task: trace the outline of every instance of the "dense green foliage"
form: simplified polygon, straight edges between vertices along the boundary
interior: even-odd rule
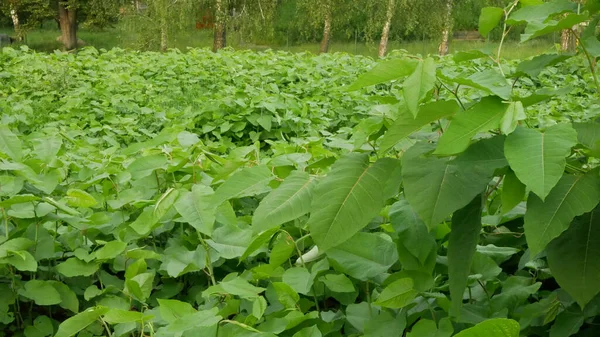
[[[119,50],[45,54],[7,48],[0,54],[0,331],[7,336],[272,336],[295,337],[324,336],[429,336],[490,337],[598,335],[600,279],[598,205],[600,200],[598,90],[590,63],[597,37],[586,34],[581,56],[546,54],[528,60],[507,62],[481,50],[444,58],[392,54],[383,62],[343,54],[321,55],[192,50],[188,53],[136,53]],[[561,23],[592,19],[600,6],[575,15],[575,8],[561,0],[545,5],[528,0],[529,5],[514,9],[509,19],[530,23],[522,39],[561,28]],[[497,22],[494,10],[485,10],[481,21]]]

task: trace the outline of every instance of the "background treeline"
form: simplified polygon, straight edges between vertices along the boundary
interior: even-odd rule
[[[82,30],[91,31],[118,31],[120,37],[129,40],[138,49],[158,49],[165,50],[172,45],[172,41],[184,34],[202,34],[213,39],[213,49],[220,49],[228,44],[281,45],[295,45],[305,43],[320,43],[320,52],[326,52],[330,41],[380,44],[379,54],[385,54],[388,40],[409,42],[427,40],[441,42],[452,36],[453,32],[477,30],[480,10],[487,6],[505,7],[511,0],[143,0],[3,0],[0,4],[0,26],[15,31],[11,34],[24,41],[29,32],[41,30],[61,30],[61,36],[57,40],[63,44],[65,49],[77,48],[77,32]],[[500,39],[500,31],[493,31],[488,38],[492,40]],[[514,29],[509,38],[517,38],[521,31]],[[439,51],[444,52],[442,45]]]

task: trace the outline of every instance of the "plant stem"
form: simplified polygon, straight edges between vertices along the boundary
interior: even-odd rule
[[[573,29],[571,29],[572,34],[574,35],[586,57],[590,68],[590,71],[593,77],[597,92],[600,93],[600,83],[598,80],[593,62],[592,58],[589,52],[585,46],[585,45],[581,39]]]

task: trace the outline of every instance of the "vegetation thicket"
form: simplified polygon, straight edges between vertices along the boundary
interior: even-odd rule
[[[479,20],[479,32],[485,37],[501,25],[501,42],[496,50],[473,50],[442,57],[393,52],[381,61],[340,53],[322,54],[194,49],[187,51],[147,52],[85,48],[75,52],[35,53],[26,47],[2,49],[0,62],[0,335],[32,337],[108,336],[307,337],[442,337],[597,336],[600,332],[600,172],[599,85],[595,59],[600,56],[596,27],[600,18],[600,2],[516,0],[503,7],[484,7]],[[566,30],[577,50],[509,61],[502,58],[504,43],[514,25],[523,27],[522,42]]]

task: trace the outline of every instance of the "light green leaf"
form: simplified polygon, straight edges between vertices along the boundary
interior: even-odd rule
[[[527,76],[533,78],[537,77],[546,67],[552,66],[560,63],[572,57],[574,55],[566,54],[543,54],[534,57],[528,60],[523,61],[518,65],[516,70],[512,77]]]
[[[403,94],[408,109],[413,116],[417,117],[418,108],[419,104],[435,86],[436,76],[436,66],[433,58],[427,58],[424,60],[419,62],[415,70],[403,83]]]
[[[566,163],[566,157],[571,153],[571,148],[577,144],[577,132],[568,124],[558,124],[547,129],[543,132],[523,127],[519,127],[507,137],[505,144],[505,155],[512,169],[518,178],[534,193],[544,200],[562,176]]]
[[[196,183],[192,188],[191,192],[183,192],[177,200],[174,205],[175,208],[185,221],[195,228],[198,232],[211,236],[216,216],[216,206],[213,202],[212,197],[214,193],[210,187]]]
[[[482,36],[485,37],[498,25],[504,16],[504,11],[502,8],[494,7],[485,7],[481,9],[481,14],[479,18],[479,31]]]
[[[388,235],[384,234],[358,232],[347,241],[333,248],[329,249],[326,253],[331,265],[339,272],[346,274],[354,278],[365,281],[385,273],[392,265],[398,261],[398,256],[395,245],[391,240]]]
[[[462,86],[466,86],[478,89],[490,94],[498,96],[506,101],[511,97],[512,88],[503,75],[496,70],[489,67],[488,69],[476,72],[468,76],[468,77],[462,74],[452,77],[440,73],[438,76],[445,80],[453,82]]]
[[[552,1],[543,3],[539,5],[529,6],[525,6],[513,12],[507,21],[508,24],[526,23],[535,22],[544,22],[551,16],[570,11],[576,11],[578,5],[567,0],[554,0]]]
[[[472,138],[478,133],[498,128],[499,124],[509,105],[504,103],[500,98],[492,96],[488,96],[483,98],[466,111],[458,114],[453,118],[449,126],[440,139],[435,154],[442,155],[452,155],[460,153],[467,149]]]
[[[249,246],[252,240],[252,231],[249,229],[241,229],[232,225],[226,225],[221,227],[220,227],[213,232],[212,240],[205,240],[209,245],[218,252],[221,257],[227,259],[233,259],[241,257]]]
[[[368,72],[359,76],[357,80],[349,87],[347,89],[348,91],[357,90],[366,87],[378,84],[385,83],[405,77],[412,74],[415,70],[418,64],[417,60],[410,58],[405,58],[403,59],[393,59],[380,62]]]
[[[20,237],[22,238],[17,238],[11,239],[1,244],[0,245],[0,258],[6,257],[12,254],[11,252],[17,251],[21,251],[26,250],[36,244],[34,242],[26,238]]]
[[[98,264],[94,262],[87,263],[76,258],[72,257],[63,262],[56,266],[57,271],[63,275],[67,277],[86,276],[90,276],[97,272],[99,268]]]
[[[5,125],[0,125],[0,152],[5,154],[17,162],[21,160],[22,156],[21,142],[17,136]]]
[[[322,333],[321,332],[318,328],[319,327],[315,325],[310,327],[304,328],[293,335],[292,337],[322,337]]]
[[[33,321],[33,325],[27,326],[24,331],[25,337],[44,337],[52,335],[54,331],[54,327],[53,326],[52,321],[49,317],[45,316],[39,316]]]
[[[269,191],[268,183],[275,178],[267,166],[262,165],[249,168],[245,168],[234,174],[216,189],[214,196],[214,203],[218,205],[232,198],[239,198],[247,196],[251,196]]]
[[[378,315],[371,318],[365,322],[364,329],[364,337],[380,337],[401,336],[407,324],[405,315],[401,314],[397,317],[393,317],[390,313],[383,311]]]
[[[570,294],[582,308],[600,292],[600,259],[596,258],[600,255],[600,207],[596,207],[592,212],[585,214],[574,219],[570,226],[557,238],[551,242],[546,249],[548,261],[552,274],[560,286]]]
[[[434,148],[431,144],[418,144],[409,149],[403,156],[402,160],[404,185],[404,193],[408,201],[428,227],[438,224],[456,210],[465,206],[477,195],[483,192],[490,181],[496,169],[504,167],[506,163],[502,147],[504,137],[495,137],[475,143],[464,153],[453,160],[446,158],[437,158],[426,154]]]
[[[118,309],[111,309],[106,313],[104,314],[103,319],[109,324],[118,324],[132,322],[141,322],[149,320],[154,317],[151,315],[147,315],[141,312],[135,311],[130,311]]]
[[[307,225],[310,230],[313,239],[319,248],[323,252],[344,242],[349,239],[356,233],[367,225],[370,220],[375,217],[384,205],[384,192],[389,174],[393,172],[399,161],[378,160],[374,165],[370,165],[368,155],[351,153],[342,157],[334,164],[331,171],[316,187],[311,207],[311,216]]]
[[[579,216],[594,209],[600,199],[600,178],[596,169],[584,175],[571,175],[565,174],[544,201],[532,193],[528,196],[527,209],[524,220],[524,227],[531,258],[538,254],[554,239],[560,236],[569,226],[574,217]]]
[[[34,301],[38,305],[44,306],[51,305],[55,305],[61,303],[62,300],[60,294],[53,285],[53,281],[32,280],[25,282],[24,288],[19,289],[19,294]]]
[[[300,298],[297,292],[289,285],[285,283],[281,282],[272,282],[272,285],[277,295],[277,299],[285,308],[292,309],[296,307],[296,303],[298,302]]]
[[[274,267],[280,266],[289,260],[295,250],[295,244],[292,238],[291,238],[286,235],[283,235],[278,237],[278,238],[270,253],[269,260],[269,264]]]
[[[239,277],[230,280],[224,281],[216,285],[210,287],[203,292],[202,296],[206,298],[212,295],[217,294],[228,294],[248,299],[254,299],[259,296],[259,294],[265,291],[265,288],[262,288],[254,286],[247,281]]]
[[[451,313],[456,316],[459,315],[462,304],[463,295],[470,273],[473,259],[479,239],[482,225],[481,221],[482,207],[482,195],[477,195],[470,204],[454,213],[452,220],[452,228],[448,242],[448,267],[449,285],[452,302],[452,306]]]
[[[425,104],[420,107],[416,118],[406,110],[400,109],[399,115],[395,121],[388,129],[382,139],[378,153],[383,154],[402,140],[413,133],[418,131],[425,126],[430,124],[442,118],[454,115],[461,109],[455,101],[443,101],[443,100]]]
[[[511,210],[524,200],[526,192],[526,186],[520,181],[512,170],[509,170],[506,174],[503,181],[502,188],[501,196],[502,206],[502,211],[504,215]]]
[[[511,102],[508,104],[508,108],[505,113],[501,120],[500,124],[500,128],[503,134],[507,135],[513,132],[516,128],[519,122],[519,121],[523,120],[527,118],[522,102],[517,101],[515,102]]]
[[[328,274],[324,277],[323,282],[331,291],[339,293],[350,293],[355,291],[355,288],[352,282],[346,275],[342,274]]]
[[[454,337],[520,337],[520,327],[519,323],[513,320],[509,319],[499,318],[491,319],[478,324],[471,328],[462,331]]]
[[[573,126],[576,131],[577,131],[579,143],[591,150],[591,155],[597,158],[600,158],[600,123],[589,122],[587,123],[574,123]]]
[[[97,320],[109,310],[109,308],[99,306],[87,310],[67,319],[59,325],[59,327],[55,337],[70,337],[75,335],[93,323]]]
[[[196,250],[192,251],[188,250],[185,246],[179,245],[173,245],[166,249],[161,259],[162,263],[159,270],[165,270],[169,276],[174,277],[174,278],[190,272],[195,272],[203,269],[206,264],[206,252],[203,246],[198,246]]]
[[[79,312],[79,300],[77,296],[73,290],[67,285],[61,282],[57,281],[50,281],[52,285],[61,296],[61,301],[60,306],[75,313]]]
[[[262,318],[266,310],[268,305],[266,299],[263,297],[257,297],[252,303],[252,314],[255,318],[260,319]]]
[[[49,137],[37,138],[33,140],[34,152],[37,158],[38,158],[45,163],[49,163],[55,159],[62,146],[62,139],[58,137],[48,136]]]
[[[94,257],[99,260],[108,260],[113,259],[119,255],[124,251],[127,246],[127,243],[119,241],[110,241],[93,253]]]
[[[293,267],[284,271],[282,278],[283,282],[287,284],[298,293],[306,295],[310,292],[313,284],[313,277],[307,269],[303,267]]]
[[[392,225],[397,234],[396,244],[399,259],[404,271],[421,271],[427,273],[431,273],[435,266],[438,247],[434,236],[429,233],[429,229],[418,216],[406,200],[400,200],[391,206],[389,213],[389,217]]]
[[[127,171],[131,174],[132,179],[140,179],[148,176],[158,169],[165,169],[168,162],[167,159],[164,155],[151,155],[153,156],[141,157],[136,159],[127,167]]]
[[[0,264],[9,264],[13,266],[20,271],[25,271],[36,272],[38,267],[36,259],[27,251],[14,251],[11,256],[0,258]]]
[[[375,304],[383,307],[395,309],[399,309],[404,307],[411,303],[416,297],[418,293],[413,287],[413,280],[409,278],[402,278],[388,285],[382,292],[376,300]]]
[[[253,231],[256,233],[267,230],[297,218],[309,212],[312,198],[312,193],[315,186],[315,181],[308,173],[300,171],[294,171],[289,175],[279,187],[270,193],[262,200],[254,213],[252,220]]]
[[[454,330],[451,322],[447,316],[439,321],[439,329],[435,321],[424,319],[419,320],[413,327],[410,333],[407,334],[407,337],[449,337],[453,335]]]
[[[212,326],[218,324],[222,320],[221,316],[217,315],[219,309],[215,307],[209,310],[199,311],[195,313],[187,315],[177,319],[173,322],[167,327],[167,331],[172,332],[178,333],[187,331],[195,328]]]
[[[177,319],[188,315],[197,312],[189,303],[176,300],[168,299],[157,299],[159,306],[160,317],[169,323],[173,322]]]
[[[568,337],[577,334],[582,326],[586,318],[584,314],[580,311],[572,310],[576,308],[569,307],[564,311],[559,314],[554,322],[551,327],[549,337]]]
[[[251,255],[271,241],[272,237],[280,230],[279,226],[272,228],[261,233],[253,239],[244,252],[240,258],[240,262],[244,260]]]

